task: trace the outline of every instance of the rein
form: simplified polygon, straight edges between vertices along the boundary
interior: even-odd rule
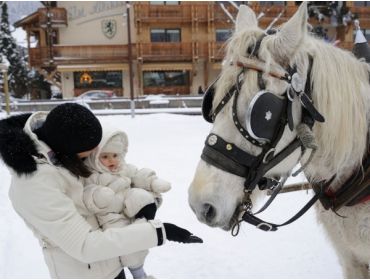
[[[304,86],[295,68],[290,68],[285,72],[273,71],[267,72],[271,76],[285,81],[290,84],[284,95],[283,101],[276,101],[282,103],[280,115],[272,139],[262,139],[257,137],[242,125],[238,118],[237,109],[237,103],[243,76],[246,70],[258,71],[258,83],[261,89],[266,89],[262,76],[263,68],[260,61],[251,60],[243,63],[239,61],[235,64],[243,69],[238,75],[236,82],[215,108],[212,114],[208,114],[212,109],[211,105],[214,95],[213,87],[216,81],[207,89],[202,108],[205,119],[210,122],[214,122],[217,116],[233,97],[232,112],[233,122],[240,134],[250,143],[261,148],[262,152],[257,156],[248,153],[217,135],[212,133],[207,137],[201,158],[206,162],[229,173],[245,178],[244,189],[244,199],[236,211],[240,219],[233,225],[232,234],[237,235],[239,231],[239,224],[244,221],[264,231],[276,231],[279,227],[287,225],[301,217],[322,195],[320,190],[314,196],[300,211],[283,224],[276,224],[264,221],[254,215],[266,209],[282,188],[286,178],[268,178],[264,175],[300,147],[302,155],[307,147],[302,139],[298,136],[281,151],[275,155],[276,147],[282,137],[286,124],[293,131],[292,102],[298,97],[302,106],[302,121],[300,125],[305,126],[307,131],[311,132],[315,121],[323,122],[324,118],[315,108],[311,99],[310,75],[312,67],[313,59],[309,56],[309,69]],[[274,191],[274,196],[256,213],[252,213],[252,202],[250,196],[257,186],[261,190],[269,189]],[[261,95],[268,94],[277,98],[274,94],[262,91]]]

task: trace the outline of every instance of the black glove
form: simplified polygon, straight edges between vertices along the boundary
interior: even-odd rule
[[[136,219],[141,218],[146,218],[148,220],[153,220],[155,216],[157,209],[156,205],[154,202],[143,207],[135,216]]]
[[[163,223],[166,233],[167,239],[171,241],[174,241],[184,243],[203,243],[202,239],[194,235],[190,232],[187,230],[170,223]]]

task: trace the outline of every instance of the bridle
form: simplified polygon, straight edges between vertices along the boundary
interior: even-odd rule
[[[233,235],[237,235],[241,220],[249,223],[264,231],[275,231],[281,226],[289,224],[304,214],[320,197],[319,192],[295,215],[285,223],[279,225],[263,221],[255,215],[266,209],[281,189],[288,175],[284,177],[274,178],[266,177],[266,173],[290,155],[297,149],[301,149],[302,156],[308,146],[304,143],[302,135],[299,135],[281,151],[275,155],[276,147],[283,135],[286,124],[292,131],[294,127],[292,108],[293,101],[298,98],[302,107],[302,118],[300,126],[304,127],[307,132],[312,134],[312,128],[315,122],[324,122],[324,117],[316,110],[311,99],[311,82],[310,77],[313,61],[312,57],[309,57],[309,67],[305,85],[297,72],[296,66],[289,67],[282,74],[277,71],[270,71],[266,73],[275,78],[285,81],[290,85],[281,97],[266,90],[265,82],[262,77],[264,63],[258,58],[258,50],[265,35],[263,35],[257,42],[253,50],[248,49],[250,59],[245,62],[236,61],[236,66],[242,68],[235,83],[212,111],[212,104],[215,92],[215,84],[218,79],[206,90],[202,106],[203,117],[209,122],[213,123],[218,115],[230,101],[233,97],[231,113],[234,125],[245,140],[256,146],[260,147],[262,151],[259,155],[255,156],[241,149],[236,145],[225,140],[219,135],[212,133],[207,136],[201,158],[206,162],[229,173],[245,178],[244,187],[244,196],[243,200],[236,210],[236,214],[239,218],[232,231]],[[246,71],[257,71],[260,90],[252,100],[249,106],[247,116],[247,127],[243,126],[238,117],[238,99],[243,78]],[[261,190],[272,189],[274,194],[256,214],[251,212],[252,207],[251,194],[257,187]],[[265,119],[271,118],[267,121],[263,120],[260,113],[267,109]],[[259,129],[260,123],[266,124],[265,129]],[[257,134],[265,136],[260,138]]]

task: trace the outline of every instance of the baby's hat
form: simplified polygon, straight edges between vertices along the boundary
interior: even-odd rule
[[[101,153],[112,153],[121,154],[125,152],[124,142],[123,144],[122,139],[123,138],[116,134],[109,139],[101,150]]]

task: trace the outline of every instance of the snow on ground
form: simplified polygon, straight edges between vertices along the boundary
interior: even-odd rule
[[[127,161],[141,167],[152,167],[159,176],[172,182],[172,190],[164,195],[164,202],[156,216],[163,221],[175,223],[188,229],[205,240],[203,244],[183,244],[168,242],[163,246],[151,249],[145,264],[146,271],[158,278],[343,278],[342,272],[336,256],[321,227],[317,224],[314,213],[314,209],[310,209],[300,220],[273,233],[263,232],[248,225],[243,226],[238,237],[233,237],[227,232],[217,229],[210,228],[198,222],[188,205],[187,198],[187,190],[192,178],[203,147],[204,140],[210,128],[209,124],[204,121],[201,116],[192,116],[158,114],[137,116],[133,119],[129,116],[106,116],[98,118],[110,121],[116,126],[126,131],[129,137],[129,149]],[[7,170],[0,162],[0,278],[49,278],[48,272],[42,256],[41,250],[36,240],[12,208],[7,195],[11,177]],[[288,194],[282,194],[278,198],[262,217],[274,222],[283,222],[292,216],[312,195],[302,191]]]

